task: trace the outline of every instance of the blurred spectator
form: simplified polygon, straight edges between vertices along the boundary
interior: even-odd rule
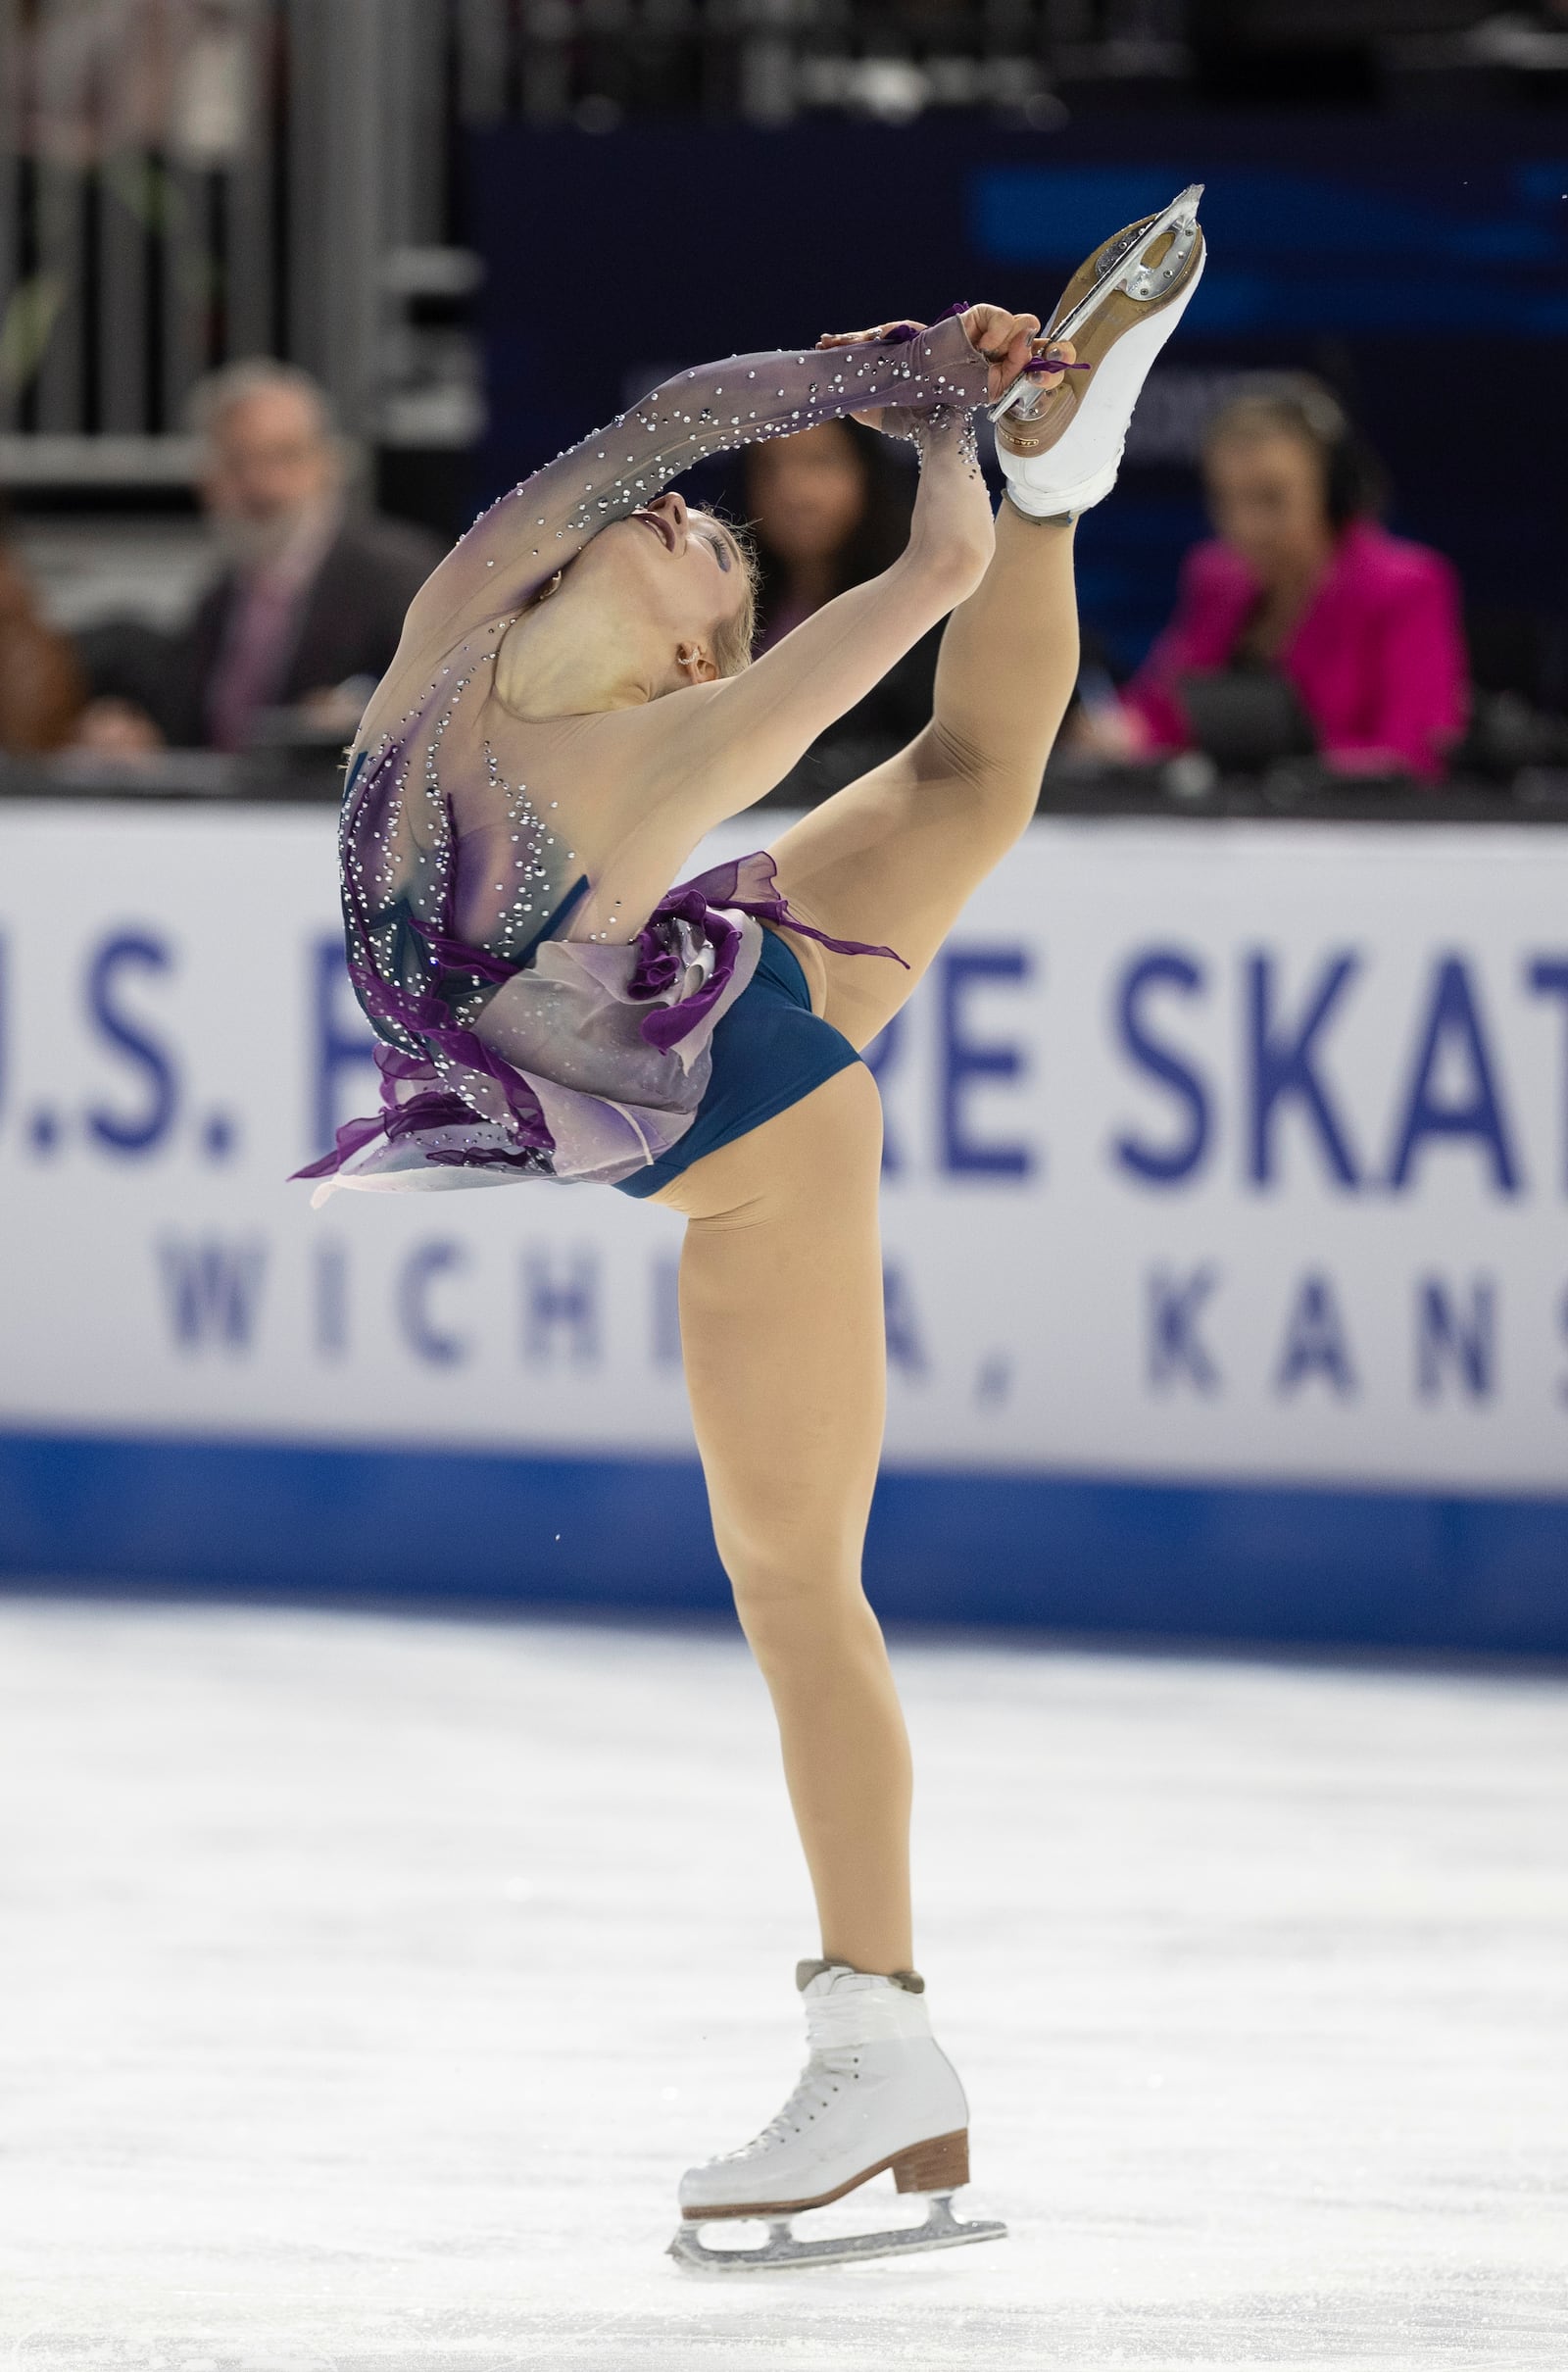
[[[80,677],[70,643],[42,620],[26,578],[10,552],[0,543],[0,751],[17,754],[48,750],[67,741],[81,701]]]
[[[200,493],[223,566],[184,631],[173,638],[126,624],[96,628],[81,639],[94,696],[78,732],[84,746],[117,751],[167,743],[233,750],[246,746],[262,710],[293,709],[307,728],[351,734],[369,692],[392,661],[408,605],[441,553],[423,532],[384,519],[355,515],[345,507],[342,459],[321,389],[291,366],[261,360],[230,365],[197,387],[192,421],[203,441]]]
[[[837,595],[878,574],[895,560],[906,542],[914,491],[912,472],[876,432],[843,420],[747,449],[743,497],[756,536],[760,571],[759,650],[763,650]],[[842,717],[815,744],[792,789],[797,796],[822,796],[902,746],[930,720],[939,630],[914,647],[863,701]]]
[[[1191,676],[1272,674],[1292,687],[1325,760],[1347,772],[1399,771],[1435,778],[1463,729],[1468,704],[1458,578],[1441,555],[1390,534],[1375,521],[1378,474],[1328,388],[1303,374],[1269,374],[1250,381],[1215,415],[1203,442],[1203,480],[1218,540],[1199,546],[1184,563],[1176,613],[1122,694],[1121,717],[1085,718],[1078,742],[1132,756],[1187,748],[1194,737],[1182,688]]]

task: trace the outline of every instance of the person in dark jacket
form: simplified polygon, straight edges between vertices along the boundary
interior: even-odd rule
[[[760,563],[760,631],[756,647],[760,654],[834,597],[874,577],[892,564],[907,541],[916,473],[900,463],[877,432],[843,418],[748,448],[744,459],[744,500]],[[774,796],[780,803],[812,805],[896,752],[918,733],[931,715],[940,631],[938,627],[899,660],[870,694],[826,730]]]
[[[308,374],[288,365],[262,360],[233,364],[201,384],[192,402],[192,421],[203,441],[200,494],[223,565],[181,634],[168,638],[146,630],[99,629],[82,643],[94,694],[79,739],[101,749],[156,747],[159,742],[234,751],[249,745],[262,712],[290,709],[324,729],[352,733],[368,691],[390,666],[409,604],[440,555],[419,530],[345,507],[341,454],[323,393]]]

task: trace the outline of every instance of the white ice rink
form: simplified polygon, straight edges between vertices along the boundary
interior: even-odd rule
[[[912,2262],[704,2285],[664,2258],[680,2167],[744,2140],[781,2104],[801,2057],[792,1962],[816,1948],[760,1684],[727,1635],[15,1601],[0,1606],[5,1821],[0,2187],[0,2365],[73,2372],[508,2372],[521,2366],[816,2372],[1345,2366],[1367,2372],[1568,2364],[1568,1688],[1559,1681],[1277,1667],[922,1643],[897,1650],[918,1754],[919,1954],[940,2027],[971,2090],[977,2176],[965,2203],[1009,2219],[1009,2242]],[[851,2220],[883,2220],[880,2183]]]

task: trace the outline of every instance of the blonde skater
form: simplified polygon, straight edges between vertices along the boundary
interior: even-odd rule
[[[383,1104],[307,1174],[336,1186],[389,1191],[552,1179],[607,1184],[680,1211],[683,1359],[717,1548],[777,1715],[785,1773],[820,1917],[819,1952],[799,1966],[810,2053],[791,2101],[753,2143],[683,2177],[678,2257],[728,2268],[987,2238],[1002,2227],[956,2222],[947,2199],[968,2177],[968,2110],[956,2074],[934,2041],[914,1952],[908,1872],[910,1754],[887,1655],[858,1569],[884,1425],[884,1345],[878,1217],[881,1108],[859,1053],[905,1003],[973,890],[1025,829],[1077,668],[1072,521],[1110,488],[1137,389],[1195,287],[1202,254],[1193,194],[1105,246],[1071,285],[1047,340],[1035,316],[976,305],[927,330],[909,322],[688,371],[508,495],[480,519],[421,589],[351,756],[340,842],[350,973],[377,1035]],[[700,455],[848,414],[914,439],[921,472],[907,549],[881,576],[839,597],[749,665],[754,592],[745,549],[728,528],[667,487]],[[702,834],[761,798],[921,635],[948,614],[931,721],[907,748],[749,856],[669,888]],[[935,2195],[927,2225],[840,2244],[794,2240],[787,2222],[891,2166],[901,2189]],[[973,413],[993,405],[1007,495],[996,519],[974,457]],[[703,2223],[763,2214],[776,2228],[761,2249],[708,2248]]]

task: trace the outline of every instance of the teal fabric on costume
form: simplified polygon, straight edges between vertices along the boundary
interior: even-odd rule
[[[761,952],[753,978],[712,1031],[710,1080],[691,1126],[661,1159],[615,1183],[617,1190],[642,1199],[653,1194],[700,1159],[792,1106],[831,1076],[861,1059],[846,1037],[811,1011],[808,987],[799,959],[778,932],[764,927]]]

